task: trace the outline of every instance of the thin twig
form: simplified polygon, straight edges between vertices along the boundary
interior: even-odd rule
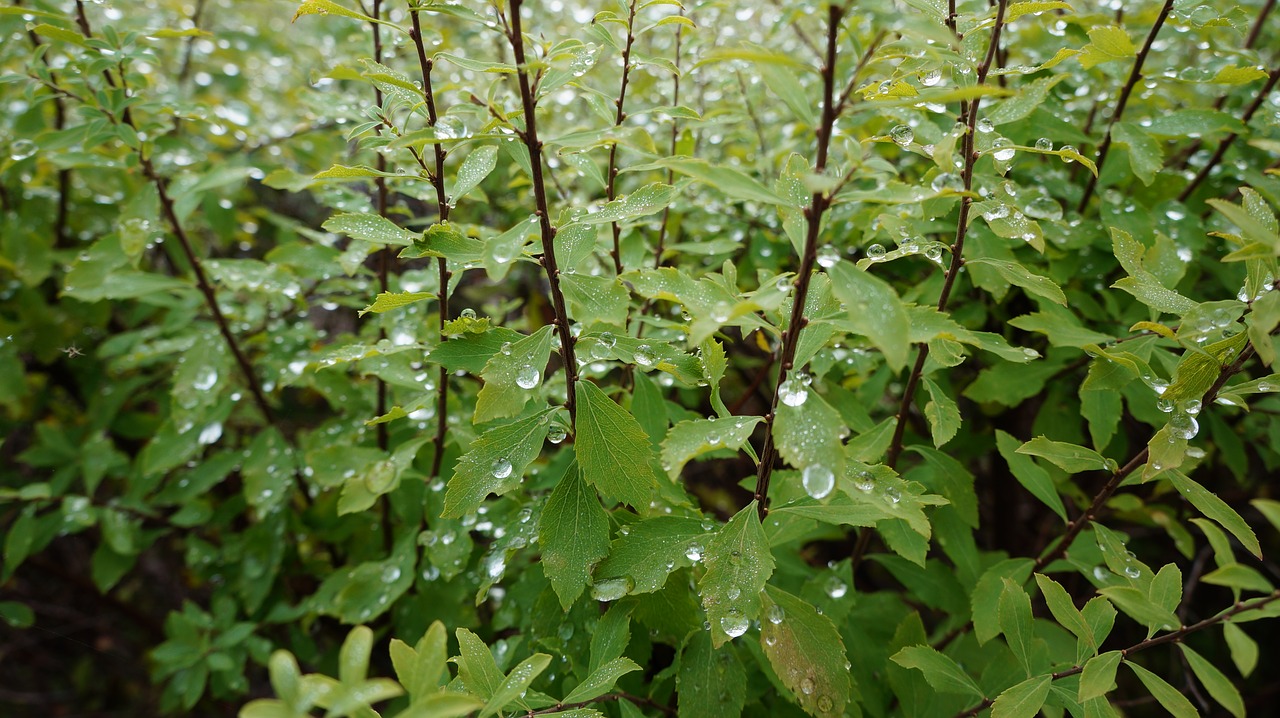
[[[817,246],[823,215],[831,204],[831,197],[821,191],[813,193],[810,204],[804,211],[807,225],[804,249],[797,278],[788,325],[782,336],[782,344],[779,356],[779,377],[775,384],[769,413],[765,417],[765,436],[759,463],[754,496],[761,519],[768,513],[768,490],[777,454],[773,437],[773,428],[780,396],[780,388],[793,367],[801,331],[807,323],[804,313],[811,278],[816,260]],[[835,77],[839,30],[843,9],[831,4],[828,9],[827,44],[825,58],[820,69],[823,86],[823,95],[821,125],[817,130],[817,154],[814,173],[822,175],[826,169],[830,142],[837,116],[835,102]]]
[[[1099,148],[1096,163],[1097,174],[1092,174],[1077,208],[1082,214],[1094,192],[1112,143],[1112,127],[1121,120],[1130,96],[1142,76],[1142,67],[1160,30],[1172,8],[1173,0],[1165,0],[1156,20],[1148,34],[1142,47],[1137,55],[1129,76],[1121,91],[1116,107],[1109,120],[1105,136]]]
[[[428,123],[433,128],[438,121],[438,117],[431,76],[434,62],[426,55],[418,10],[410,10],[412,26],[410,35],[417,52],[428,114]],[[434,453],[431,477],[439,476],[443,458],[447,427],[448,369],[442,364],[439,370],[437,394],[437,428],[434,440]],[[445,187],[444,166],[446,151],[441,143],[437,142],[433,144],[434,156],[434,171],[429,171],[428,175],[436,193],[438,219],[442,224],[448,221],[450,206]],[[438,308],[438,340],[441,344],[447,340],[444,329],[449,317],[448,294],[448,284],[451,276],[444,258],[437,258],[439,291]]]
[[[663,210],[662,217],[655,248],[654,268],[661,268],[663,260],[671,210],[669,203]],[[672,106],[678,106],[680,95],[680,71],[679,66],[683,25],[677,25],[674,56],[672,60],[676,70],[673,76]],[[671,130],[669,156],[675,156],[678,141],[678,123],[673,116]],[[675,174],[673,169],[668,168],[667,175],[667,185],[673,184]],[[681,8],[680,15],[684,14],[685,9]]]
[[[630,0],[629,13],[626,25],[627,34],[622,57],[622,71],[619,95],[615,102],[616,110],[614,127],[620,129],[627,116],[624,108],[631,67],[631,53],[634,40],[634,25],[636,13],[636,0]],[[611,144],[606,179],[606,199],[611,202],[616,198],[616,182],[619,171],[617,163],[618,143],[615,141]],[[619,222],[611,222],[612,242],[611,254],[617,276],[623,273],[620,245],[621,228]]]
[[[575,339],[571,333],[565,301],[560,285],[560,274],[554,247],[556,229],[551,223],[543,171],[543,146],[537,135],[536,102],[528,71],[520,13],[523,0],[511,0],[509,25],[505,16],[500,12],[515,60],[525,128],[520,134],[529,152],[532,175],[532,182],[543,252],[541,260],[547,276],[555,316],[554,320],[561,342],[562,365],[566,381],[566,407],[569,411],[571,423],[576,427],[576,395],[577,367],[575,355]]]

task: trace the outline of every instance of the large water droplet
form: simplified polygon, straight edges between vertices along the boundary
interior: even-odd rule
[[[994,123],[988,118],[982,118],[977,125],[977,131],[984,133],[991,133],[994,129]]]
[[[993,151],[993,156],[997,161],[1006,162],[1012,160],[1016,154],[1016,150],[1012,147],[1012,142],[1006,138],[998,138],[992,143]]]
[[[1052,221],[1062,220],[1063,212],[1061,205],[1057,201],[1050,197],[1046,196],[1040,196],[1030,201],[1025,207],[1024,212],[1027,216],[1037,219]]]
[[[553,444],[559,444],[564,441],[567,436],[567,430],[562,426],[558,424],[554,424],[550,428],[547,435],[547,439]]]
[[[627,594],[633,586],[631,579],[624,577],[599,581],[594,583],[591,588],[591,594],[594,599],[601,602],[606,602],[618,600]]]
[[[839,599],[844,597],[847,593],[848,588],[846,584],[834,574],[828,577],[825,586],[825,592],[833,599]]]
[[[830,494],[835,484],[834,475],[830,468],[817,464],[813,464],[804,468],[802,472],[802,483],[807,494],[814,499],[822,499]]]
[[[891,129],[889,135],[893,142],[902,147],[908,147],[914,140],[914,132],[908,125],[897,125]]]
[[[633,357],[636,364],[645,367],[650,367],[654,365],[656,361],[655,357],[653,353],[652,347],[646,344],[637,346],[633,353]]]
[[[833,246],[828,244],[819,249],[816,256],[816,260],[819,265],[825,268],[831,268],[839,261],[840,255],[838,250]]]
[[[381,573],[381,580],[385,583],[393,583],[399,579],[402,574],[401,569],[395,566],[386,566]]]
[[[203,367],[198,370],[191,387],[199,391],[208,391],[214,387],[218,379],[218,374],[216,370],[211,367]]]
[[[10,149],[10,156],[15,161],[20,161],[28,158],[34,155],[37,150],[37,146],[33,141],[26,139],[18,139],[11,144]]]
[[[815,691],[816,687],[815,683],[812,678],[807,676],[802,679],[800,686],[801,692],[806,695],[810,695]]]
[[[688,560],[695,562],[701,561],[702,557],[703,548],[701,544],[697,542],[694,542],[689,544],[686,550],[685,555]]]
[[[1053,147],[1053,142],[1047,138],[1040,138],[1036,140],[1034,145],[1037,150],[1046,151],[1052,151]]]
[[[475,319],[477,315],[474,309],[468,308],[464,308],[459,314],[460,319]]]
[[[519,369],[516,375],[516,385],[523,389],[531,389],[538,385],[540,378],[540,371],[531,365],[526,364]]]
[[[781,624],[785,617],[785,611],[779,604],[772,604],[766,612],[766,619],[772,624],[777,625]]]
[[[749,622],[745,615],[739,609],[731,609],[726,615],[721,618],[720,623],[722,629],[726,634],[732,638],[736,638],[744,634],[747,630]]]
[[[938,85],[941,81],[942,77],[942,73],[940,69],[934,69],[920,75],[920,81],[923,86],[928,87],[932,87]]]
[[[1199,427],[1198,422],[1194,417],[1187,413],[1183,412],[1178,412],[1173,414],[1168,424],[1171,433],[1174,437],[1186,440],[1194,438],[1198,433]]]
[[[854,474],[854,484],[856,488],[865,493],[869,493],[875,489],[875,478],[871,471],[861,470]]]
[[[496,460],[492,465],[491,472],[494,478],[501,479],[509,477],[512,473],[513,467],[510,461],[504,457]]]
[[[885,247],[879,244],[872,244],[866,249],[866,254],[869,259],[873,261],[880,261],[884,259],[887,253]]]
[[[800,382],[794,379],[788,379],[781,384],[778,389],[779,397],[786,406],[796,407],[803,405],[807,400],[809,392],[808,388]]]

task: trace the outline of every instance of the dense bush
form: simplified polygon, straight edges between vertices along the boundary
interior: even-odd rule
[[[1270,475],[1280,466],[1277,281],[1280,130],[1275,2],[855,2],[455,1],[28,0],[0,8],[0,339],[1,712],[7,715],[482,716],[505,715],[1033,716],[1266,712],[1280,683],[1274,623],[1280,507]]]

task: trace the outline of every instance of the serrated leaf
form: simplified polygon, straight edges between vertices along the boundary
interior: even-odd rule
[[[730,651],[715,651],[710,631],[694,631],[688,638],[681,652],[677,677],[678,695],[678,715],[682,718],[736,718],[741,715],[747,694],[746,672],[736,654]]]
[[[614,277],[598,276],[577,273],[569,274],[561,273],[560,278],[560,285],[569,306],[569,310],[571,318],[586,325],[601,322],[618,326],[626,325],[630,294],[620,281]]]
[[[996,430],[997,449],[1009,466],[1011,472],[1020,484],[1061,518],[1067,520],[1065,507],[1048,472],[1019,450],[1020,444],[1015,438],[1000,430]]]
[[[421,301],[435,298],[435,294],[428,292],[382,292],[376,297],[375,302],[359,312],[359,316],[363,317],[366,313],[380,313],[403,307]]]
[[[563,608],[567,611],[582,593],[590,581],[590,568],[609,553],[609,532],[608,517],[595,492],[582,480],[578,466],[575,461],[569,467],[549,497],[543,510],[539,526],[539,543],[541,547],[543,568]]]
[[[577,384],[577,420],[575,446],[584,479],[605,495],[635,507],[647,506],[658,479],[651,468],[652,453],[649,439],[634,417],[615,403],[594,383],[580,380]]]
[[[346,235],[353,238],[380,244],[403,246],[411,246],[420,235],[400,228],[388,219],[379,215],[368,213],[341,213],[331,217],[321,226],[326,230]]]
[[[980,644],[985,643],[998,635],[1000,631],[998,612],[999,599],[1004,587],[1003,579],[1010,579],[1020,584],[1030,577],[1035,561],[1031,559],[1019,558],[1003,560],[987,569],[975,586],[970,597],[970,603],[972,610],[974,634]]]
[[[1020,87],[1016,95],[1003,100],[985,115],[995,125],[1005,124],[1024,119],[1042,105],[1055,85],[1065,79],[1068,75],[1058,74],[1037,79]],[[1020,6],[1041,5],[1051,5],[1056,3],[1044,3],[1025,2],[1012,4],[1008,7],[1007,14]],[[1006,22],[1011,22],[1012,18],[1006,17]],[[1041,13],[1043,10],[1034,10]]]
[[[597,211],[578,218],[577,222],[585,224],[622,222],[656,213],[670,205],[677,195],[677,188],[663,183],[654,183],[642,187],[631,193],[607,203]]]
[[[1190,478],[1178,471],[1169,471],[1166,476],[1170,482],[1186,500],[1207,517],[1220,525],[1236,537],[1247,550],[1256,557],[1262,558],[1261,547],[1253,530],[1239,514],[1221,499]]]
[[[1135,57],[1136,50],[1124,28],[1110,25],[1092,27],[1088,32],[1091,42],[1084,47],[1078,59],[1086,70],[1103,63]]]
[[[1229,679],[1212,663],[1180,641],[1179,646],[1196,676],[1214,699],[1236,718],[1244,718],[1246,714],[1245,705],[1239,692]]]
[[[1062,626],[1089,645],[1096,651],[1098,644],[1089,625],[1084,619],[1083,615],[1075,606],[1071,597],[1061,585],[1047,576],[1036,573],[1035,579],[1048,608],[1056,621]]]
[[[1168,711],[1177,718],[1195,718],[1200,714],[1183,694],[1157,675],[1130,661],[1124,662],[1146,687],[1153,697]]]
[[[718,190],[733,199],[737,200],[761,202],[767,204],[791,206],[791,202],[776,194],[763,184],[739,170],[728,167],[713,165],[702,159],[675,157],[654,162],[655,166],[672,170],[691,177]]]
[[[851,673],[844,668],[846,652],[839,631],[831,619],[818,612],[812,604],[769,585],[764,593],[768,619],[761,622],[761,641],[763,651],[781,682],[792,691],[794,697],[804,711],[819,718],[845,715],[846,706],[854,699]]]
[[[1163,166],[1163,152],[1159,143],[1139,125],[1127,122],[1117,122],[1112,127],[1112,137],[1115,144],[1128,148],[1130,166],[1134,173],[1144,185],[1150,186],[1156,175]]]
[[[505,678],[499,669],[488,647],[476,634],[464,628],[458,628],[455,633],[461,654],[454,660],[459,668],[458,677],[470,692],[487,701],[491,699]]]
[[[455,224],[446,222],[434,224],[425,231],[422,236],[413,238],[413,246],[402,251],[399,256],[405,258],[438,257],[461,263],[467,263],[481,259],[485,251],[485,244],[480,240],[464,235]]]
[[[847,430],[838,412],[810,386],[806,388],[807,398],[800,406],[793,406],[783,402],[779,403],[772,429],[775,442],[780,456],[792,466],[802,469],[811,466],[822,466],[832,471],[835,476],[841,476],[845,467],[844,445],[840,435]]]
[[[1039,712],[1048,696],[1052,679],[1048,674],[1030,678],[1006,690],[999,695],[991,706],[991,718],[1034,718]]]
[[[1112,689],[1115,683],[1115,675],[1118,667],[1124,656],[1123,652],[1117,650],[1107,652],[1094,657],[1085,664],[1082,671],[1078,693],[1078,700],[1082,702],[1103,696]]]
[[[576,703],[590,700],[599,697],[612,689],[618,678],[628,673],[643,669],[629,658],[622,657],[613,660],[601,666],[594,671],[568,695],[564,698],[563,703]]]
[[[662,444],[661,455],[663,468],[673,480],[678,478],[685,464],[694,458],[707,453],[726,449],[739,450],[749,439],[756,425],[762,421],[762,417],[729,417],[717,419],[703,419],[680,422],[671,428]]]
[[[961,426],[961,417],[958,406],[954,400],[946,394],[944,390],[928,377],[923,377],[922,381],[930,399],[925,408],[925,414],[931,428],[935,447],[940,447],[952,439]]]
[[[527,705],[523,698],[530,684],[550,665],[552,657],[546,654],[538,653],[529,657],[513,668],[497,687],[480,713],[480,718],[484,718],[497,714],[508,706],[514,704],[527,709]]]
[[[1031,273],[1028,269],[1015,262],[980,257],[965,260],[967,264],[974,264],[992,267],[1005,281],[1024,289],[1029,293],[1049,300],[1066,307],[1066,298],[1061,289],[1049,278]]]
[[[516,416],[522,411],[529,400],[539,395],[543,382],[543,373],[549,361],[554,327],[546,325],[533,334],[510,344],[505,352],[500,350],[489,359],[481,374],[484,384],[477,395],[474,422],[478,424],[501,418]]]
[[[473,149],[467,156],[458,170],[450,201],[456,203],[478,186],[495,169],[498,150],[497,145],[482,145]]]
[[[350,9],[332,0],[303,0],[299,6],[292,20],[295,21],[300,17],[307,15],[317,15],[326,16],[333,15],[351,18],[369,22],[375,22],[373,18]]]
[[[670,516],[659,516],[629,525],[629,532],[614,539],[608,553],[608,557],[596,567],[594,575],[597,580],[608,580],[618,578],[629,578],[634,586],[630,592],[635,594],[652,593],[664,587],[670,573],[694,563],[688,556],[692,553],[698,556],[705,551],[708,531],[698,519]]]
[[[896,371],[901,370],[906,363],[910,345],[910,323],[904,306],[895,290],[885,281],[844,261],[839,262],[826,270],[832,279],[832,292],[845,306],[852,331],[864,335],[883,352],[887,363]]]
[[[458,517],[479,507],[490,493],[504,494],[519,486],[525,469],[539,454],[549,428],[546,418],[555,408],[546,408],[532,415],[511,423],[489,429],[471,444],[469,451],[459,458],[454,468],[454,475],[449,481],[442,515],[446,517]]]
[[[1046,459],[1069,473],[1077,473],[1093,470],[1110,470],[1110,462],[1104,457],[1091,449],[1064,442],[1053,441],[1041,436],[1025,443],[1015,451],[1019,454],[1038,456]]]
[[[774,567],[774,560],[759,520],[757,502],[752,501],[723,526],[709,539],[704,556],[706,570],[698,584],[699,593],[711,624],[712,643],[718,647],[732,638],[726,631],[726,626],[732,628],[743,627],[761,615],[761,592]]]
[[[904,648],[890,658],[902,667],[920,670],[928,684],[937,691],[944,693],[969,695],[980,699],[984,698],[983,692],[973,680],[954,660],[931,647],[922,645]]]
[[[1035,642],[1030,600],[1022,586],[1005,577],[1001,591],[997,611],[1000,628],[1008,645],[1028,676],[1032,673],[1032,656]]]
[[[349,166],[337,164],[314,175],[313,180],[330,179],[349,179],[386,178],[401,178],[398,174],[377,170],[367,166]]]

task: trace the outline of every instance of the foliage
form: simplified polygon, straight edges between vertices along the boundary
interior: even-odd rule
[[[1151,702],[1178,716],[1258,708],[1279,677],[1274,628],[1280,507],[1266,478],[1280,465],[1276,331],[1280,328],[1280,99],[1272,2],[1017,2],[749,3],[316,0],[289,3],[13,1],[0,7],[0,211],[0,495],[6,715],[51,715],[49,707],[242,717],[515,715],[1109,716]]]

